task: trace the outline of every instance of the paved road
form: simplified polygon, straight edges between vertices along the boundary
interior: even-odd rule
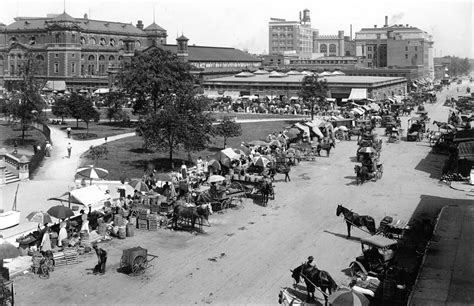
[[[336,149],[329,158],[321,157],[314,162],[305,162],[293,168],[291,173],[292,181],[284,184],[283,177],[277,177],[276,200],[270,202],[268,207],[262,207],[247,200],[244,208],[212,215],[210,219],[212,226],[205,228],[205,234],[194,235],[186,232],[163,230],[155,232],[136,232],[135,237],[104,243],[103,247],[109,252],[108,271],[103,277],[89,274],[96,261],[94,256],[82,256],[80,264],[56,269],[49,280],[40,281],[37,277],[24,276],[16,280],[17,303],[24,304],[40,303],[45,304],[75,303],[80,304],[202,304],[208,303],[227,304],[276,304],[279,288],[293,284],[288,270],[298,265],[309,255],[313,255],[319,268],[326,270],[332,275],[338,284],[347,284],[349,280],[344,271],[348,265],[361,252],[357,238],[367,235],[354,228],[353,232],[354,240],[346,240],[345,223],[335,215],[336,205],[342,203],[356,212],[373,216],[378,224],[385,215],[408,220],[419,205],[424,194],[444,198],[467,198],[464,192],[456,191],[438,182],[444,156],[426,157],[430,149],[427,143],[405,142],[394,144],[384,142],[382,156],[385,171],[382,180],[358,186],[354,184],[353,160],[356,150],[356,141],[338,143]],[[133,278],[117,272],[122,249],[139,245],[159,257],[144,275]],[[431,118],[445,120],[448,110],[439,103],[427,106]],[[444,92],[439,98],[443,101]]]

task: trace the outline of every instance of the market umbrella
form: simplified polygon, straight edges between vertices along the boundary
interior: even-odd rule
[[[266,158],[262,156],[259,156],[259,157],[255,159],[254,164],[257,166],[264,167],[268,166],[267,165],[270,161]]]
[[[3,265],[3,259],[15,258],[19,256],[20,256],[20,251],[15,246],[8,242],[4,240],[2,235],[0,235],[0,263],[2,267]]]
[[[362,153],[374,153],[377,151],[372,147],[364,147],[360,149],[359,152]]]
[[[154,178],[156,178],[156,180],[161,181],[172,181],[171,175],[167,173],[158,173],[154,175]]]
[[[370,301],[361,293],[357,292],[350,288],[339,288],[337,291],[329,296],[328,301],[332,306],[340,305],[341,306],[355,305],[368,306]]]
[[[40,211],[34,211],[30,213],[26,218],[28,221],[33,222],[44,224],[47,223],[52,223],[51,216],[47,213]]]
[[[247,144],[254,146],[268,146],[268,143],[264,141],[258,140],[255,140],[251,141]]]
[[[216,170],[219,171],[221,170],[221,164],[219,163],[220,162],[214,159],[210,159],[208,163],[208,167],[211,167]]]
[[[62,219],[63,220],[68,218],[74,216],[73,210],[68,207],[62,205],[58,205],[50,208],[47,212],[49,215],[58,219]]]
[[[109,173],[108,170],[101,168],[97,168],[92,165],[90,165],[85,167],[77,169],[76,174],[77,174],[83,177],[91,179],[102,179],[108,176]]]
[[[128,183],[132,188],[141,192],[149,192],[149,189],[147,185],[141,180],[133,180]]]
[[[209,183],[218,182],[224,181],[225,179],[225,177],[218,175],[211,175],[208,180]]]
[[[238,159],[240,156],[230,148],[226,148],[228,149],[222,150],[220,151],[215,154],[214,153],[213,159],[214,159],[218,161],[223,165],[227,167],[230,167],[231,161],[234,160]]]
[[[240,150],[244,152],[245,152],[246,155],[248,155],[252,152],[251,151],[247,146],[242,145],[237,149]]]

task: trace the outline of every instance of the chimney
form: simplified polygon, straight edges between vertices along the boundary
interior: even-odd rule
[[[137,28],[143,30],[144,26],[142,20],[138,20],[136,26]]]
[[[374,25],[374,28],[377,28],[377,25]]]
[[[406,24],[406,27],[409,27],[409,24]]]
[[[86,14],[88,13],[84,14],[84,19],[88,19],[88,14]]]
[[[352,42],[352,24],[350,24],[350,39]]]
[[[388,16],[385,16],[385,23],[384,27],[388,27]]]
[[[302,13],[300,10],[299,15],[299,19],[301,22],[302,18]]]

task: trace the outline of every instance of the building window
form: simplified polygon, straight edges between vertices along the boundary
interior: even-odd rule
[[[76,42],[76,36],[77,35],[73,34],[71,36],[71,42],[74,43]]]
[[[124,45],[124,41],[123,40],[119,40],[119,47],[123,47]]]
[[[417,46],[414,47],[415,51],[417,51]]]
[[[405,51],[408,51],[408,46],[406,46],[405,49]]]
[[[57,53],[56,52],[54,57],[56,58],[59,58],[59,54]]]
[[[59,63],[54,63],[54,73],[59,73]]]
[[[372,47],[371,46],[367,46],[367,51],[372,51]]]
[[[73,58],[75,58],[75,53],[72,53],[71,56]]]
[[[60,43],[60,34],[59,33],[55,35],[55,41],[56,43]]]
[[[110,39],[110,43],[109,41],[110,46],[114,47],[115,45],[115,39]]]
[[[85,73],[85,69],[84,65],[81,65],[81,75],[84,75]]]
[[[71,68],[71,73],[73,73],[74,75],[75,71],[75,63],[72,63]]]
[[[418,56],[417,55],[417,54],[414,55],[415,57],[416,60]]]
[[[124,60],[123,59],[123,56],[119,56],[118,59],[120,61]]]
[[[94,37],[90,37],[92,38],[89,38],[89,44],[94,45],[96,44],[96,39]]]
[[[372,67],[372,63],[370,62],[368,62],[368,67]]]
[[[99,61],[105,61],[105,56],[104,55],[100,55],[99,57]]]
[[[336,53],[336,45],[334,44],[330,44],[329,47],[329,52],[332,53]]]
[[[408,54],[405,54],[405,59],[408,59]]]
[[[100,40],[100,44],[101,46],[105,46],[106,45],[106,41],[105,38],[101,38]]]
[[[29,41],[30,46],[31,45],[35,45],[36,43],[36,37],[31,37]]]
[[[135,47],[137,48],[141,47],[141,42],[140,41],[136,41],[135,43]]]
[[[91,61],[95,60],[95,57],[93,55],[89,55],[88,58],[89,61]]]
[[[327,45],[325,44],[321,44],[320,47],[320,52],[323,53],[327,53]]]
[[[372,58],[372,54],[368,54],[367,57],[367,58],[371,59]]]
[[[40,61],[44,61],[44,57],[41,55],[37,55],[36,58],[36,60]]]
[[[114,61],[115,59],[113,55],[109,56],[109,61]]]
[[[80,39],[80,43],[81,45],[85,45],[86,43],[86,38],[85,37],[81,37]]]

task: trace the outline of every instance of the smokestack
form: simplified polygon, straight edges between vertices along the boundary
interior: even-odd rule
[[[388,16],[385,16],[385,25],[383,26],[388,27]]]
[[[300,10],[299,15],[299,19],[301,22],[302,18],[302,13]]]
[[[350,24],[350,39],[352,42],[352,24]]]

